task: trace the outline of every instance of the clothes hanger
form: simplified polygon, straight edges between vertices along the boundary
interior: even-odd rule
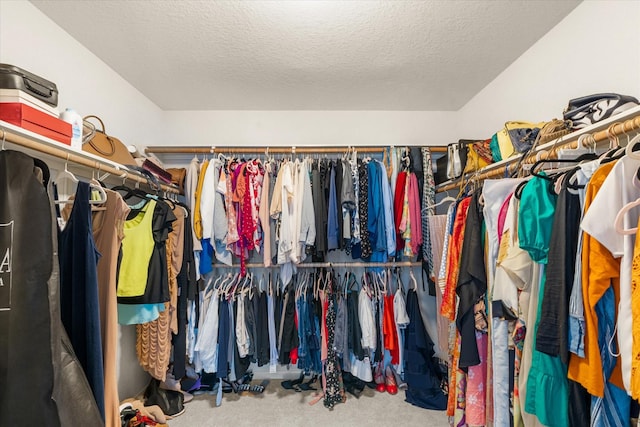
[[[561,160],[568,159],[574,159],[584,154],[591,153],[595,153],[595,145],[591,146],[587,146],[582,142],[588,139],[593,136],[590,134],[582,134],[578,139],[576,148],[564,148],[559,150],[558,153],[557,158]]]
[[[635,145],[640,142],[640,132],[638,135],[634,136],[625,148],[625,155],[633,159],[640,160],[640,154],[638,151],[634,151]]]
[[[629,203],[622,208],[618,213],[614,221],[614,227],[616,231],[620,234],[625,235],[635,235],[637,232],[637,227],[629,229],[624,229],[624,218],[627,213],[632,209],[640,205],[640,198]]]
[[[212,290],[212,289],[217,290],[221,287],[221,282],[223,282],[231,277],[231,273],[227,273],[226,275],[221,275],[217,277],[215,281],[212,281],[207,284],[209,285],[205,287],[204,292],[206,294]]]
[[[458,200],[457,199],[451,196],[447,196],[443,198],[443,199],[436,203],[432,205],[427,206],[427,210],[428,209],[434,208],[448,202],[451,203],[451,202],[455,202]]]
[[[228,283],[233,282],[235,279],[234,274],[230,272],[220,281],[216,280],[216,284],[215,288],[216,292],[217,290],[218,296],[224,295],[225,290],[228,285]]]
[[[412,268],[410,268],[409,271],[410,278],[413,285],[413,288],[416,293],[418,292],[418,285]]]
[[[531,175],[550,181],[554,179],[549,175],[555,171],[553,170],[547,170],[548,175],[541,175],[539,167],[547,163],[579,163],[586,160],[594,160],[599,157],[594,153],[586,153],[581,155],[574,159],[544,159],[536,161],[533,165],[531,169]],[[559,172],[557,169],[555,172]]]
[[[59,185],[63,181],[67,180],[74,184],[78,184],[79,180],[68,168],[68,164],[69,154],[65,163],[64,170],[59,173],[56,177],[55,182]],[[107,195],[103,188],[97,180],[96,181],[94,176],[89,183],[90,188],[94,189],[98,192],[100,196],[100,200],[89,200],[89,203],[92,205],[104,204],[107,200]],[[65,200],[59,199],[54,201],[55,204],[64,204],[73,203],[75,199],[67,199]]]
[[[90,204],[96,205],[101,204],[101,205],[107,202],[107,195],[105,190],[101,183],[95,178],[95,169],[92,173],[92,177],[89,183],[91,191],[92,190],[91,194],[92,200],[91,198]],[[106,210],[106,206],[97,207],[99,206],[94,206],[91,210]],[[93,199],[94,191],[99,195],[99,199]],[[99,175],[100,167],[98,163],[98,177]]]

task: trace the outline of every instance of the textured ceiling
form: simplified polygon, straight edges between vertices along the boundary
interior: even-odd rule
[[[399,1],[251,1],[131,0],[39,1],[31,2],[160,107],[166,110],[457,110],[579,4],[579,0],[549,1],[513,0]]]

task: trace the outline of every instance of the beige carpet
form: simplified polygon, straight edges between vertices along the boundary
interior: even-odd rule
[[[217,426],[235,427],[240,426],[298,426],[302,427],[315,426],[370,426],[374,427],[401,426],[448,427],[447,418],[444,411],[430,411],[410,405],[404,401],[404,391],[394,396],[366,388],[359,400],[348,394],[346,402],[335,406],[334,410],[329,410],[323,406],[322,400],[312,406],[307,403],[313,398],[313,391],[300,393],[283,389],[280,385],[280,380],[272,380],[264,393],[259,395],[225,394],[220,408],[215,406],[215,395],[197,395],[194,400],[185,405],[186,412],[168,423],[170,427]]]

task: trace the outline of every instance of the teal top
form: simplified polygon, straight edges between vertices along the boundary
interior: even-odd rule
[[[533,177],[525,186],[522,191],[520,207],[518,214],[518,236],[520,243],[520,248],[528,252],[530,256],[534,261],[542,264],[546,264],[548,255],[557,195],[550,191],[550,182],[540,177]]]
[[[568,410],[569,393],[567,375],[567,367],[559,357],[546,354],[535,350],[536,346],[535,339],[540,319],[546,276],[544,269],[541,278],[537,311],[537,316],[534,328],[526,332],[533,334],[532,357],[532,362],[528,377],[526,399],[524,403],[525,411],[536,416],[541,423],[550,427],[569,427]],[[538,177],[533,177],[525,186],[522,192],[520,207],[518,214],[519,222],[518,236],[520,240],[520,247],[528,252],[533,260],[541,264],[546,264],[548,255],[551,234],[557,196],[550,191],[549,181]]]

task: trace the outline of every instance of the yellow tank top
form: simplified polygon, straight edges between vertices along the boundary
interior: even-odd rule
[[[122,297],[134,297],[144,295],[147,282],[149,264],[154,247],[153,230],[152,226],[154,209],[157,201],[151,200],[143,207],[136,217],[130,220],[125,221],[124,226],[124,238],[122,244],[122,256],[119,270],[117,296]]]

